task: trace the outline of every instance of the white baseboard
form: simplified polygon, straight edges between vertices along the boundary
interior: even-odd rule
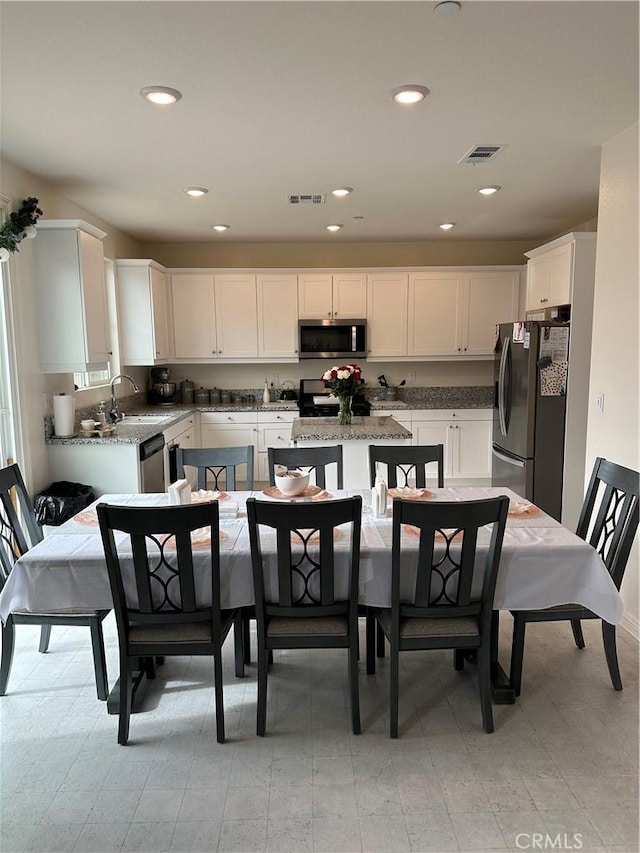
[[[618,626],[620,627],[633,637],[636,641],[640,641],[640,626],[638,620],[632,615],[626,612]]]

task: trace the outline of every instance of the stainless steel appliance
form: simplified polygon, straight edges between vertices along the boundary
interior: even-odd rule
[[[566,384],[569,366],[568,361],[569,325],[550,322],[526,321],[499,325],[496,330],[494,374],[495,385],[492,458],[492,485],[508,487],[534,503],[557,520],[561,519],[562,504],[566,401]]]
[[[366,357],[366,321],[362,319],[320,319],[316,320],[299,320],[299,359],[321,358],[344,359]]]
[[[300,417],[326,417],[337,416],[339,403],[336,398],[329,399],[330,391],[325,386],[323,380],[313,379],[304,379],[300,381],[299,405]],[[354,415],[365,416],[370,416],[371,404],[361,395],[353,396],[352,408]]]
[[[165,443],[164,435],[160,433],[141,442],[139,446],[139,456],[141,489],[141,493],[161,493],[165,491],[165,476],[163,451]]]

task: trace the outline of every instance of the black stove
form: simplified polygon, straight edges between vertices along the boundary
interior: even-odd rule
[[[300,417],[327,417],[338,416],[338,404],[329,402],[330,392],[325,386],[323,380],[311,379],[304,379],[300,381],[299,405]],[[354,415],[361,416],[370,416],[371,404],[361,395],[356,395],[352,401],[352,410]]]

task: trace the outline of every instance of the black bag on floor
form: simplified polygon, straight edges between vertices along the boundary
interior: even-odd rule
[[[35,497],[34,506],[37,520],[40,525],[59,526],[68,520],[95,500],[96,496],[91,486],[67,481],[60,481],[53,483]]]

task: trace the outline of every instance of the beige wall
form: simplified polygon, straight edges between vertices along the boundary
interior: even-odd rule
[[[639,222],[638,161],[638,123],[603,145],[601,169],[591,370],[590,399],[587,439],[587,478],[598,455],[636,470],[640,470],[639,387],[639,278],[638,245]],[[638,599],[640,564],[640,549],[636,541],[627,569],[622,589],[626,610],[624,624],[637,638],[639,617]],[[595,408],[596,395],[602,392],[605,396],[605,410],[602,414]]]
[[[235,243],[149,243],[141,245],[142,257],[149,257],[168,267],[265,268],[328,268],[397,266],[506,265],[527,263],[523,253],[540,244],[530,241],[501,241],[471,242],[444,241],[399,243],[389,242],[349,243]]]

